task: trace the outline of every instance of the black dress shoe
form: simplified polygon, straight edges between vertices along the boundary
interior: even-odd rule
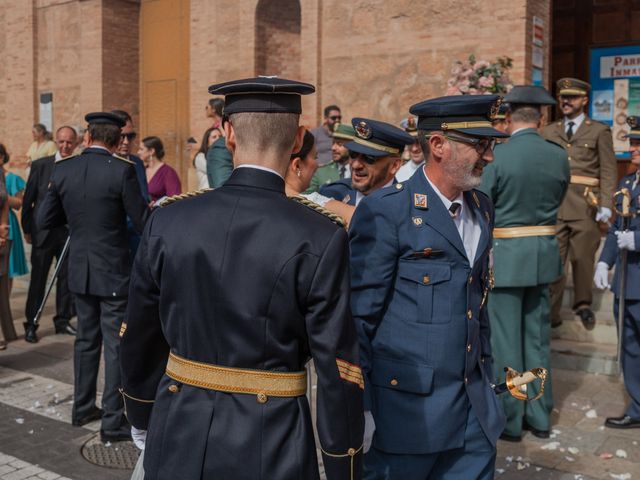
[[[83,426],[93,421],[101,419],[103,414],[103,410],[99,408],[95,407],[95,409],[87,415],[81,418],[77,419],[72,419],[72,425],[78,427]]]
[[[31,324],[28,324],[25,328],[25,340],[29,343],[37,343],[39,340],[36,333],[36,326]]]
[[[611,428],[625,429],[634,428],[640,428],[640,419],[634,419],[627,415],[624,415],[620,417],[608,417],[605,422],[605,426]]]
[[[551,322],[551,328],[556,328],[562,325],[563,321],[562,319],[552,319]]]
[[[593,312],[590,308],[585,308],[578,311],[576,315],[579,315],[583,325],[586,330],[590,331],[595,328],[596,320],[595,316]]]
[[[101,441],[104,443],[110,442],[112,443],[126,441],[132,441],[132,438],[130,432],[126,431],[115,432],[111,433],[107,433],[102,430],[100,432]]]
[[[500,436],[499,439],[505,441],[515,443],[521,442],[522,438],[521,436],[511,435],[503,432]]]
[[[523,422],[523,429],[529,431],[536,437],[542,439],[548,439],[550,436],[550,431],[548,430],[539,430],[533,427],[526,422]]]
[[[66,334],[75,336],[77,332],[76,333],[76,329],[69,323],[67,323],[55,327],[55,333],[58,334]]]

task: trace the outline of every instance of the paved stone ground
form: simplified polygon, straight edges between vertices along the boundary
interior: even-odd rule
[[[21,339],[11,343],[6,351],[0,352],[0,480],[83,479],[116,480],[129,478],[131,471],[97,467],[86,461],[80,454],[81,446],[93,437],[99,428],[98,421],[79,429],[70,425],[71,397],[73,389],[73,338],[54,334],[51,318],[53,311],[51,301],[45,310],[39,332],[42,341],[32,346]],[[624,431],[606,429],[602,426],[605,416],[622,414],[627,399],[621,381],[616,377],[563,370],[555,370],[553,377],[555,408],[553,416],[554,437],[543,442],[527,433],[520,444],[499,442],[496,477],[502,480],[552,480],[640,479],[640,430]],[[16,329],[21,335],[26,289],[26,278],[15,282],[12,304]]]

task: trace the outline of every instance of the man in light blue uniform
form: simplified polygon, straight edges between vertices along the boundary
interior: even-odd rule
[[[627,256],[622,364],[625,385],[631,401],[625,413],[619,417],[608,417],[605,422],[606,427],[623,429],[640,428],[640,216],[640,170],[622,178],[618,189],[627,188],[631,196],[630,213],[632,214],[627,231],[623,231],[622,219],[619,215],[609,230],[594,276],[594,282],[598,288],[604,289],[610,287],[608,280],[608,270],[615,264],[615,273],[611,289],[615,295],[614,308],[614,316],[618,318],[620,287],[620,253],[623,249],[628,251]],[[640,117],[633,116],[626,119],[632,129],[627,136],[630,142],[631,162],[636,168],[640,168]],[[616,197],[616,208],[621,212],[622,198]]]
[[[493,222],[493,208],[489,199],[475,188],[479,185],[483,167],[492,161],[495,138],[507,136],[491,127],[491,116],[497,112],[497,95],[443,97],[425,101],[411,107],[410,113],[418,116],[418,135],[427,163],[406,182],[396,184],[368,195],[357,208],[350,227],[352,311],[359,332],[361,364],[365,378],[365,478],[414,480],[437,479],[491,479],[494,474],[496,442],[504,427],[504,417],[492,387],[493,379],[489,323],[485,303],[490,281],[489,260]],[[356,143],[376,144],[379,130],[365,122],[356,129]]]

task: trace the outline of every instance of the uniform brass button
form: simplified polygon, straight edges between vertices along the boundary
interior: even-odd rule
[[[467,347],[467,351],[470,352],[471,352],[472,346],[471,348],[471,344],[468,344]]]
[[[349,456],[354,457],[356,453],[356,449],[352,448],[349,448],[347,452]]]
[[[484,364],[485,361],[484,357],[480,359],[482,361],[480,362]]]
[[[467,316],[469,320],[471,320],[473,316],[473,314],[471,310],[468,310],[467,312]]]
[[[430,282],[430,276],[427,275],[423,277],[423,284],[429,284]]]
[[[396,189],[400,190],[401,189],[403,188],[403,184],[401,183],[397,183],[396,185]]]
[[[468,379],[466,376],[464,379],[464,383],[467,384],[468,384]]]
[[[395,378],[391,380],[390,383],[391,385],[395,386],[399,385],[398,384],[397,378],[396,380]]]
[[[261,392],[257,394],[257,399],[258,403],[263,404],[265,404],[266,403],[268,399],[267,395],[263,392]]]
[[[571,144],[569,143],[566,145],[569,149],[571,146]]]
[[[168,388],[168,390],[172,393],[177,393],[179,391],[179,387],[177,385],[173,384],[171,384]]]

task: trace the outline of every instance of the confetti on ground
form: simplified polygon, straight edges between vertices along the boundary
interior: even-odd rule
[[[618,480],[627,480],[631,479],[631,474],[629,473],[618,474],[610,473],[610,475],[613,479]]]
[[[627,453],[625,450],[619,449],[615,452],[616,457],[621,458],[627,458]]]
[[[512,456],[509,456],[505,457],[505,460],[509,463],[511,463],[513,461],[513,457]]]
[[[568,452],[574,455],[575,455],[579,453],[579,449],[575,447],[570,447],[566,450],[568,450]]]
[[[34,430],[30,430],[29,429],[28,434],[33,434],[34,432]]]
[[[538,472],[542,470],[542,468],[540,467],[535,467],[536,472]]]
[[[565,459],[569,462],[574,462],[575,460],[574,458],[569,456],[565,456]]]
[[[531,465],[527,462],[523,463],[522,462],[518,462],[517,465],[517,470],[524,470],[524,469],[529,467]]]
[[[585,415],[587,418],[591,418],[592,419],[597,418],[597,413],[595,409],[591,409],[587,411]]]
[[[503,474],[506,471],[503,469],[498,468],[497,470],[496,468],[496,473],[499,475]]]
[[[600,458],[603,459],[607,460],[613,458],[613,454],[608,452],[605,452],[600,454]]]
[[[541,449],[546,450],[557,450],[560,444],[559,442],[555,441],[553,441],[541,446]]]
[[[15,419],[16,423],[20,424],[24,424],[24,418],[17,418]]]

